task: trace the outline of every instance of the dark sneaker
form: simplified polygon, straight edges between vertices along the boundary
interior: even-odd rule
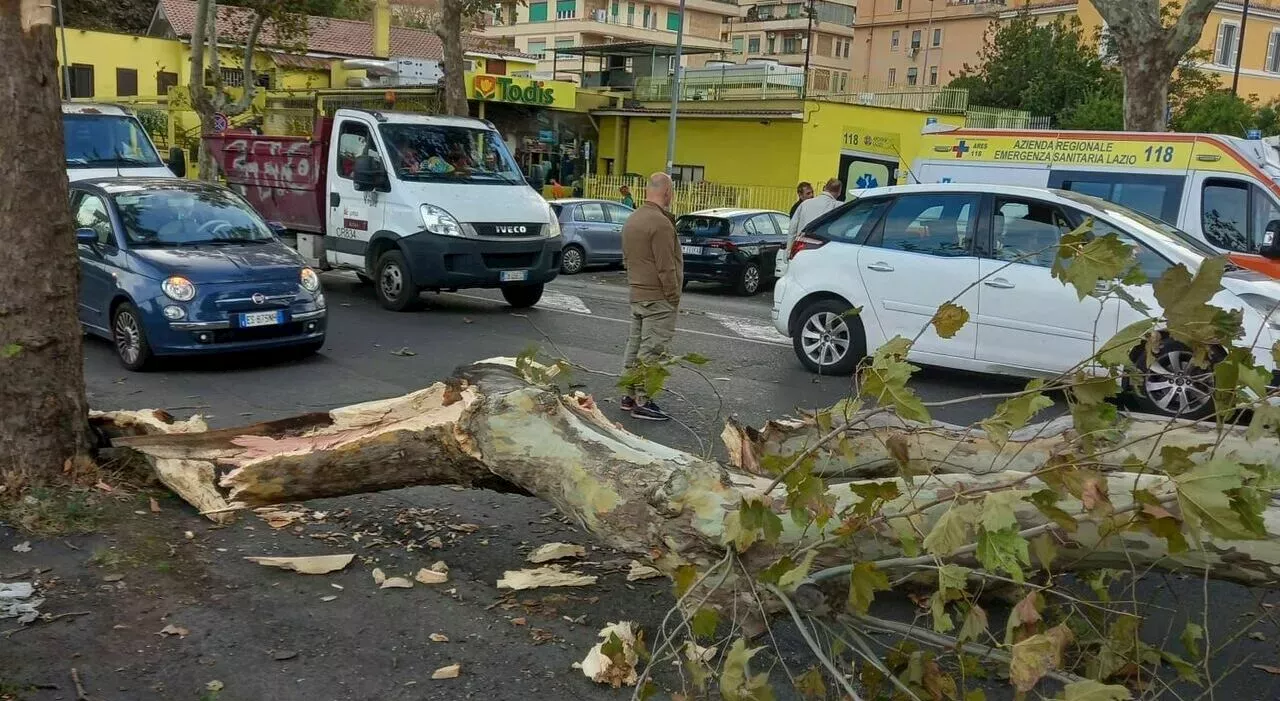
[[[625,412],[630,412],[634,410],[637,405],[634,398],[630,396],[623,396],[620,401],[620,408]]]
[[[637,406],[632,410],[631,415],[633,418],[652,421],[669,421],[671,417],[658,407],[654,402],[650,401],[642,405]]]

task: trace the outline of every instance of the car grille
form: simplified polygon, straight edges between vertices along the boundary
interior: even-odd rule
[[[507,223],[475,223],[471,225],[479,236],[486,237],[509,238],[525,238],[538,236],[542,234],[543,223]]]
[[[293,322],[279,325],[258,327],[223,329],[214,332],[213,343],[228,343],[267,340],[275,338],[283,338],[304,334],[304,322]]]
[[[511,269],[521,269],[533,267],[541,252],[532,252],[530,253],[512,253],[482,254],[482,259],[485,267],[496,270]]]

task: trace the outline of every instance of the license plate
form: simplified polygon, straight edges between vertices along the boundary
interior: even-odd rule
[[[518,282],[528,280],[528,272],[523,270],[516,271],[500,271],[500,282]]]
[[[245,328],[278,325],[283,323],[284,319],[284,311],[265,311],[261,312],[244,313],[240,315],[240,327]]]
[[[704,254],[704,248],[699,246],[682,246],[682,252],[686,255],[690,255],[699,256]]]

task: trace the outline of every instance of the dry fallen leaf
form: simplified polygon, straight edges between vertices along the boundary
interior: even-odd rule
[[[195,534],[191,531],[187,530],[189,531],[184,531],[184,538],[188,540],[192,540],[195,538]]]
[[[1257,631],[1248,633],[1249,638],[1260,641],[1266,641],[1267,637],[1264,633]]]
[[[1280,675],[1280,667],[1267,665],[1252,665],[1257,669],[1273,675]]]
[[[335,595],[330,595],[319,598],[323,602],[331,602],[337,599],[339,597]]]
[[[216,680],[211,680],[206,685],[206,689],[213,692],[219,692],[223,690],[225,686],[222,681]]]
[[[448,642],[449,638],[445,635],[440,633],[434,633],[429,636],[430,640],[434,642]]]
[[[578,666],[584,674],[595,682],[618,688],[624,685],[633,687],[638,681],[636,667],[638,663],[638,655],[635,649],[636,638],[632,630],[632,623],[625,622],[611,623],[598,633],[602,641],[594,646]],[[604,654],[602,647],[615,637],[622,645],[621,660],[614,659]]]
[[[416,352],[413,351],[406,347],[403,347],[399,349],[391,352],[392,355],[404,357],[408,357],[417,356]]]
[[[414,579],[423,584],[433,585],[434,584],[442,584],[448,581],[448,575],[444,572],[440,572],[425,568],[420,569]]]
[[[172,636],[177,636],[184,639],[189,634],[189,630],[185,628],[171,624],[169,624],[156,634],[163,637]]]
[[[643,564],[636,560],[630,561],[630,569],[627,576],[627,581],[631,582],[661,577],[662,573],[654,567]]]
[[[437,669],[432,675],[432,680],[440,680],[457,678],[460,673],[460,664],[455,663],[451,665]]]
[[[542,587],[561,587],[590,585],[596,583],[597,577],[570,571],[563,571],[559,566],[551,565],[540,568],[511,571],[505,571],[503,578],[497,582],[497,588],[518,590],[531,589]]]
[[[511,620],[511,624],[518,626],[523,626],[527,625],[527,619],[524,617],[519,617]]]
[[[476,524],[464,523],[462,524],[448,524],[447,527],[452,530],[464,533],[475,533],[482,527]]]
[[[379,568],[374,568],[371,573],[373,579],[377,585],[381,585],[385,582],[387,578],[384,572]]]
[[[23,553],[27,553],[31,551],[31,545],[29,541],[24,541],[12,547],[12,552]]]
[[[152,513],[160,513],[161,509],[159,504],[157,500],[152,496],[149,500],[150,509]]]
[[[435,572],[447,574],[450,570],[447,564],[443,561],[437,561],[431,565],[429,569]]]
[[[579,558],[585,556],[585,548],[579,545],[560,542],[552,542],[540,546],[531,552],[527,557],[528,562],[536,564],[567,558]]]
[[[413,588],[413,582],[403,577],[391,577],[384,580],[380,585],[380,589],[395,588]]]
[[[295,571],[304,574],[325,574],[344,569],[354,558],[354,554],[340,554],[336,555],[305,556],[295,557],[246,557],[247,560],[266,566],[277,567],[282,569]]]
[[[428,546],[434,549],[438,549],[443,548],[443,544],[442,540],[438,537],[433,536],[426,541]]]

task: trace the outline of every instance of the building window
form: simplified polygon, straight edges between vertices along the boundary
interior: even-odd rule
[[[666,18],[667,21],[666,26],[667,30],[672,31],[677,31],[680,29],[681,21],[680,15],[678,11],[668,10]]]
[[[159,71],[156,76],[157,95],[164,96],[168,95],[169,89],[178,85],[179,77],[177,73],[173,72]]]
[[[135,69],[121,68],[116,68],[116,96],[136,96],[138,93],[137,71]]]
[[[895,11],[899,12],[903,10],[903,0],[896,0],[895,7]]]
[[[1265,68],[1268,72],[1276,73],[1280,73],[1280,30],[1274,30],[1269,34],[1268,50]]]
[[[818,69],[814,71],[813,82],[813,87],[815,90],[824,91],[828,90],[832,84],[831,75],[829,71],[822,69]]]
[[[921,46],[921,30],[915,30],[912,32],[911,43],[910,48],[918,50]]]
[[[783,42],[782,54],[793,54],[802,52],[800,38],[796,35],[785,35]]]
[[[548,14],[547,2],[545,0],[542,2],[534,2],[529,4],[529,22],[547,22]]]
[[[748,38],[748,43],[747,54],[756,54],[760,53],[760,37],[758,36],[752,36]]]
[[[892,87],[896,85],[897,77],[897,72],[896,68],[890,68],[888,71],[888,85]]]
[[[932,47],[940,47],[942,43],[942,36],[943,28],[934,28],[932,36]]]
[[[574,45],[574,41],[571,37],[567,39],[557,39],[555,42],[555,47],[558,56],[559,51],[563,49],[571,49]]]
[[[610,13],[615,22],[619,14],[620,5],[619,0],[612,0],[610,9]]]
[[[1227,66],[1235,66],[1238,44],[1238,25],[1224,20],[1219,23],[1215,52],[1214,61],[1217,65]]]
[[[650,27],[650,22],[652,11],[650,7],[647,4],[643,9],[642,26],[646,28]]]
[[[900,30],[894,30],[891,34],[891,51],[895,52],[898,51],[900,43]]]
[[[850,57],[851,44],[851,40],[846,39],[844,43],[844,48],[843,57],[848,58]]]
[[[934,86],[938,85],[938,66],[931,66],[929,76],[929,85]]]
[[[577,4],[576,0],[557,0],[556,5],[556,15],[557,19],[571,19],[576,17],[576,8]]]
[[[72,64],[69,71],[70,97],[75,98],[95,97],[95,90],[94,69],[92,65],[82,64]]]
[[[526,53],[536,56],[540,59],[544,59],[546,51],[546,40],[538,40],[536,41],[530,40],[527,45]]]
[[[786,18],[796,18],[800,17],[801,11],[801,5],[797,3],[795,4],[790,4],[786,6]]]
[[[766,39],[767,40],[766,53],[767,54],[771,55],[776,53],[776,36],[769,35]]]
[[[845,93],[847,90],[848,76],[848,72],[841,72],[838,76],[838,84],[836,90],[839,93]]]
[[[673,166],[671,175],[675,181],[681,183],[700,182],[704,180],[704,174],[705,170],[703,166],[683,165],[677,164]]]
[[[743,53],[744,49],[744,41],[743,37],[735,37],[732,41],[732,49],[733,53],[738,54]]]
[[[918,69],[915,67],[909,67],[907,71],[907,83],[909,86],[913,86],[917,85],[918,81]]]

